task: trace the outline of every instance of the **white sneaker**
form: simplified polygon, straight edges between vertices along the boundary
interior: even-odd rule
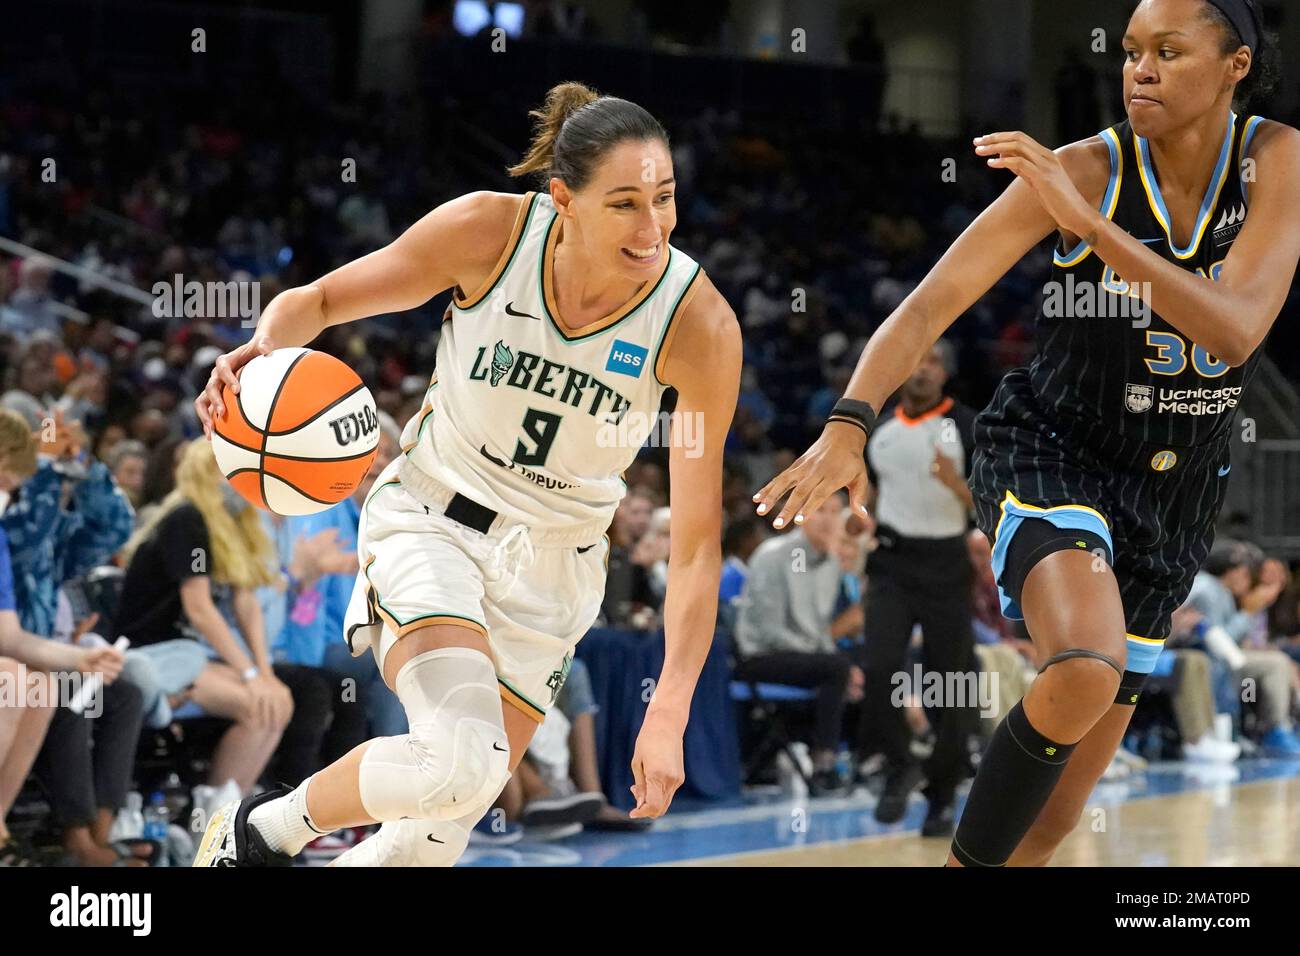
[[[1233,741],[1225,741],[1214,738],[1213,743],[1223,756],[1225,762],[1235,762],[1241,754],[1242,750],[1241,746],[1237,743]]]
[[[229,803],[240,800],[242,793],[236,781],[229,779],[219,787],[214,787],[210,785],[198,785],[192,790],[193,801],[196,812],[202,812],[202,820],[209,820],[218,809]]]
[[[1146,759],[1120,746],[1115,753],[1115,758],[1122,762],[1133,771],[1143,771],[1147,769],[1149,765]]]
[[[1236,743],[1220,741],[1210,733],[1206,733],[1196,743],[1183,743],[1182,752],[1185,759],[1194,762],[1217,763],[1232,763],[1240,756],[1241,748]]]
[[[1133,773],[1132,769],[1117,753],[1112,759],[1105,771],[1103,773],[1101,779],[1105,781],[1114,781],[1126,779]]]

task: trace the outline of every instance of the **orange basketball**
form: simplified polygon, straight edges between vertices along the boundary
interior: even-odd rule
[[[354,371],[332,355],[305,348],[283,348],[251,360],[237,373],[241,391],[236,395],[223,388],[224,415],[214,420],[212,446],[220,469],[232,486],[250,503],[284,516],[318,513],[352,494],[369,469],[378,449],[379,425],[374,398]]]

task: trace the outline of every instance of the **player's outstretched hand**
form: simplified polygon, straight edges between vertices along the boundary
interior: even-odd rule
[[[204,429],[205,438],[211,439],[213,420],[225,414],[221,396],[223,386],[229,386],[235,395],[240,390],[236,372],[256,356],[270,354],[276,346],[266,334],[255,334],[250,341],[218,357],[204,390],[195,400],[195,410]]]
[[[650,708],[637,738],[632,761],[634,784],[631,789],[637,804],[630,814],[632,818],[657,818],[667,810],[676,791],[684,781],[684,767],[682,737],[683,728]]]
[[[786,503],[773,522],[775,528],[784,528],[792,521],[801,525],[805,517],[841,488],[848,488],[853,512],[866,520],[870,520],[865,504],[868,482],[863,454],[865,435],[856,425],[839,422],[829,422],[815,443],[800,457],[753,496],[757,514],[763,516],[770,514],[777,503],[788,496]]]
[[[976,153],[987,158],[989,167],[1008,169],[1030,186],[1045,209],[1062,228],[1082,237],[1088,232],[1090,219],[1094,211],[1072,181],[1056,153],[1019,130],[987,134],[974,139]]]

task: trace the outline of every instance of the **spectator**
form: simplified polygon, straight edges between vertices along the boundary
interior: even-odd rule
[[[1276,562],[1277,567],[1273,573],[1284,582],[1278,598],[1269,610],[1269,635],[1275,645],[1300,665],[1300,578],[1294,574],[1280,562]]]
[[[646,567],[633,561],[632,555],[649,528],[654,505],[651,495],[640,487],[631,487],[619,504],[610,529],[610,549],[605,594],[602,606],[602,614],[607,625],[618,628],[639,627],[652,618],[656,599]]]
[[[52,808],[64,836],[64,846],[82,866],[110,865],[122,858],[108,845],[108,829],[125,793],[140,725],[131,723],[133,690],[114,683],[122,666],[122,654],[111,648],[78,648],[24,632],[14,610],[8,547],[0,530],[0,655],[0,677],[13,689],[32,693],[17,705],[0,707],[0,866],[30,861],[30,851],[14,843],[3,821],[40,753]],[[104,674],[103,713],[94,721],[59,706],[52,671],[73,671],[83,675]],[[92,758],[90,739],[99,744]],[[50,727],[57,714],[60,726]],[[53,729],[52,746],[46,736]]]
[[[110,830],[129,788],[143,719],[143,696],[139,688],[125,680],[114,680],[100,689],[98,708],[75,712],[67,699],[59,702],[32,770],[48,796],[54,821],[60,832],[64,849],[78,866],[146,865],[129,847],[110,844]],[[96,623],[94,615],[74,626],[66,599],[60,602],[52,643],[70,660],[98,661],[106,679],[120,675],[123,657],[89,629]],[[83,640],[95,648],[88,654],[77,649]]]
[[[1300,742],[1295,735],[1290,715],[1293,661],[1278,650],[1240,646],[1253,625],[1253,615],[1268,608],[1282,592],[1277,580],[1254,583],[1248,550],[1240,541],[1226,540],[1216,544],[1194,582],[1187,601],[1203,616],[1203,645],[1210,655],[1224,662],[1237,682],[1248,681],[1258,689],[1259,716],[1262,732],[1260,743],[1266,752],[1280,756],[1300,756]]]
[[[649,493],[638,486],[629,489],[617,507],[612,525],[612,545],[629,551],[649,529],[654,508],[654,499]]]
[[[95,459],[109,463],[110,456],[117,445],[126,440],[126,430],[124,426],[118,423],[111,423],[102,428],[95,442],[93,451]]]
[[[525,796],[520,818],[525,827],[563,825],[579,822],[588,830],[637,831],[648,829],[652,820],[636,819],[610,805],[601,789],[596,745],[595,716],[599,709],[595,701],[588,669],[581,659],[575,659],[553,707],[530,744],[523,776]]]
[[[143,505],[139,510],[136,524],[141,525],[148,521],[159,504],[175,488],[175,473],[186,443],[182,438],[168,438],[155,445],[150,452],[146,467],[142,492]]]
[[[976,638],[975,650],[981,673],[991,675],[997,698],[988,702],[993,706],[981,712],[981,734],[985,740],[990,740],[996,727],[1028,690],[1036,674],[1037,653],[1031,641],[1020,637],[1000,611],[1000,600],[992,564],[991,546],[982,531],[972,528],[965,537],[974,572],[972,583],[973,628]]]
[[[1201,612],[1190,601],[1173,613],[1166,653],[1172,656],[1176,687],[1172,695],[1172,704],[1185,758],[1194,761],[1231,764],[1240,754],[1240,746],[1233,741],[1220,741],[1215,734],[1216,712],[1213,685],[1212,663],[1209,655],[1203,651],[1189,647],[1182,647],[1195,633],[1202,620]]]
[[[0,653],[43,671],[101,672],[107,685],[100,693],[104,713],[94,722],[63,707],[53,708],[53,680],[39,677],[35,684],[44,684],[48,708],[23,709],[16,717],[0,716],[0,836],[9,842],[3,819],[32,765],[45,785],[66,849],[80,864],[88,866],[110,865],[121,857],[108,844],[108,829],[118,808],[122,805],[139,735],[140,696],[130,684],[115,682],[122,665],[122,654],[111,648],[84,650],[42,639],[52,634],[55,615],[49,613],[49,633],[33,636],[22,624],[6,532],[10,512],[29,521],[16,523],[33,539],[41,519],[56,523],[60,516],[43,515],[30,493],[17,512],[12,502],[4,507],[4,523],[0,530]],[[36,471],[36,441],[23,417],[7,410],[0,411],[0,493],[7,499],[20,486],[30,491]],[[16,677],[10,660],[3,670]],[[94,495],[81,498],[94,507]],[[47,528],[48,535],[55,538],[60,531]],[[51,510],[60,511],[57,496]],[[29,580],[27,594],[36,591]]]
[[[133,508],[139,508],[143,503],[145,473],[148,457],[148,451],[142,443],[132,440],[125,440],[116,444],[106,461],[116,484],[125,493]]]
[[[41,749],[56,709],[55,682],[48,673],[28,673],[28,667],[38,672],[67,671],[84,674],[101,673],[108,684],[114,683],[122,665],[122,654],[112,648],[83,649],[64,645],[24,632],[16,614],[11,563],[5,534],[0,528],[0,688],[7,700],[0,708],[0,867],[31,863],[31,852],[14,841],[4,822]],[[106,828],[97,832],[104,840],[96,843],[89,829],[94,813],[64,816],[66,843],[80,862],[88,865],[117,859],[107,853]],[[0,475],[8,477],[10,463],[0,459]],[[81,731],[89,732],[91,721],[80,717]],[[106,803],[114,802],[105,787]],[[64,806],[58,802],[56,812]]]
[[[50,293],[50,286],[55,264],[49,257],[37,255],[23,259],[19,269],[19,287],[10,295],[6,317],[8,324],[3,330],[16,333],[19,337],[26,337],[38,332],[45,332],[58,337],[62,326],[59,310]]]
[[[279,660],[319,671],[331,688],[332,719],[326,752],[346,751],[341,737],[361,731],[355,745],[375,736],[396,736],[408,732],[404,707],[386,684],[371,654],[353,658],[343,638],[343,619],[357,575],[356,536],[361,509],[375,479],[399,452],[400,431],[390,416],[381,411],[379,450],[366,476],[348,499],[315,515],[282,518],[269,516],[283,568],[288,591],[274,595],[280,623],[271,624],[268,612],[268,632],[273,634],[272,647]],[[340,694],[337,689],[349,680],[356,693]],[[360,724],[353,730],[344,729],[357,723],[352,709],[361,710]],[[368,721],[371,733],[363,733]]]
[[[841,515],[842,532],[838,537],[836,555],[842,570],[841,587],[837,598],[831,633],[841,648],[852,650],[862,643],[865,620],[863,600],[865,577],[864,573],[868,542],[864,533],[867,524],[847,506]],[[862,686],[851,683],[851,700],[856,701],[861,698]]]
[[[58,588],[64,581],[78,576],[107,561],[129,536],[134,517],[129,502],[114,483],[106,465],[89,458],[86,436],[77,422],[65,423],[56,411],[49,428],[42,427],[37,434],[37,456],[25,450],[21,454],[26,463],[37,457],[38,463],[29,476],[8,490],[12,497],[0,520],[6,533],[14,562],[16,602],[23,628],[42,637],[52,636]],[[14,412],[0,409],[0,454],[9,453],[33,440],[26,421]]]
[[[652,512],[649,525],[632,550],[631,562],[644,570],[653,602],[651,609],[656,616],[662,608],[667,589],[668,575],[667,563],[670,551],[670,507],[659,507]],[[649,619],[635,625],[643,628],[653,626]]]
[[[291,692],[273,672],[255,588],[275,582],[273,546],[262,527],[260,516],[222,479],[208,441],[196,438],[185,447],[177,473],[175,490],[164,499],[156,513],[136,531],[122,553],[127,564],[117,616],[117,628],[138,647],[186,638],[204,641],[214,658],[194,680],[190,698],[207,713],[234,721],[223,736],[212,759],[208,782],[218,786],[233,778],[244,794],[252,791],[290,721],[293,708]],[[242,638],[232,630],[218,606],[228,601],[240,626]],[[161,688],[170,695],[186,689],[178,680]]]
[[[817,690],[816,713],[812,745],[814,772],[811,789],[817,795],[837,791],[842,783],[834,765],[842,728],[842,718],[851,680],[860,679],[856,666],[837,650],[831,628],[843,571],[836,554],[843,501],[837,493],[808,515],[799,528],[764,542],[751,555],[736,628],[737,676],[739,680],[773,682]]]
[[[720,578],[719,608],[728,608],[740,599],[748,574],[747,562],[755,550],[765,538],[763,523],[751,516],[743,516],[730,522],[722,536],[723,567]]]

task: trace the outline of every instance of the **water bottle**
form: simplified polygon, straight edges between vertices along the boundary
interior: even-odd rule
[[[178,821],[182,816],[184,811],[190,802],[190,795],[188,790],[181,781],[178,774],[171,772],[164,779],[158,788],[165,795],[165,805],[168,812],[168,819],[173,822]]]
[[[125,804],[118,814],[110,831],[110,840],[115,841],[142,838],[144,830],[144,819],[142,811],[143,800],[140,793],[132,791],[126,795]]]
[[[159,845],[159,856],[154,863],[158,866],[164,866],[167,847],[170,814],[167,807],[165,794],[159,790],[151,795],[150,804],[143,814],[143,838]]]
[[[847,745],[841,744],[837,753],[835,765],[836,774],[841,784],[847,785],[852,783],[853,779],[853,775],[852,758],[849,749]]]

